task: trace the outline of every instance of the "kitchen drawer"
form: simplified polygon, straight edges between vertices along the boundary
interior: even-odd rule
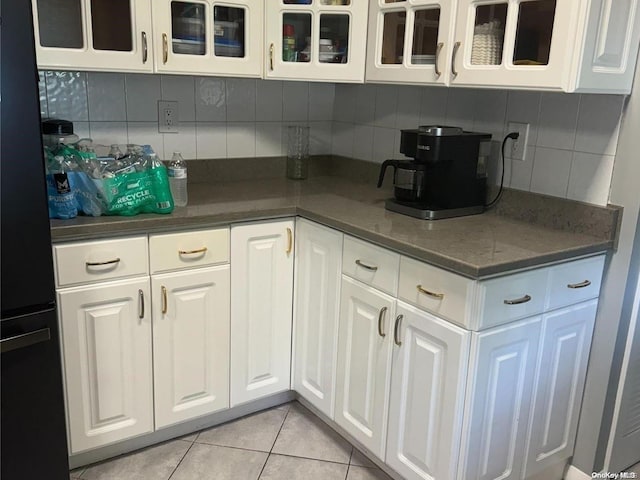
[[[604,266],[605,256],[601,255],[596,257],[592,257],[562,264],[551,267],[550,272],[548,303],[546,310],[550,310],[598,297],[600,290],[601,282]]]
[[[55,245],[53,251],[56,274],[56,285],[60,287],[139,275],[148,275],[148,259],[147,236],[140,236],[101,241],[83,242]]]
[[[470,319],[477,324],[470,326],[474,331],[505,323],[518,319],[538,314],[544,311],[549,272],[549,268],[538,269],[478,282],[475,295],[475,307],[471,310],[477,313],[478,317]]]
[[[187,268],[205,266],[229,262],[229,228],[215,229],[193,231],[170,234],[151,235],[149,239],[151,273]]]
[[[465,326],[466,311],[469,304],[469,293],[473,291],[474,281],[464,277],[424,263],[405,257],[400,258],[400,269],[398,297],[418,307],[431,312],[454,323]]]
[[[380,247],[361,241],[349,236],[345,236],[344,245],[342,271],[344,274],[392,295],[396,296],[398,288],[398,279],[399,261],[400,255]]]

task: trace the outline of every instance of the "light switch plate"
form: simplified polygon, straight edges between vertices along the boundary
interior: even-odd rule
[[[179,122],[178,101],[170,101],[158,100],[158,131],[161,133],[179,133]]]
[[[525,161],[526,149],[528,143],[529,125],[528,123],[512,122],[508,122],[508,128],[506,133],[518,132],[520,137],[516,140],[509,139],[508,142],[507,157],[513,160]]]

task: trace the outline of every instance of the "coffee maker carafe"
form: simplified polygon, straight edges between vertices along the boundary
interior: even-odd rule
[[[387,200],[385,206],[389,210],[425,219],[436,219],[483,213],[486,197],[486,176],[484,158],[480,161],[481,144],[492,139],[490,134],[464,131],[457,127],[433,126],[422,126],[417,129],[401,131],[400,152],[413,160],[387,160],[382,163],[378,184],[381,188],[387,168],[394,167],[394,198]]]

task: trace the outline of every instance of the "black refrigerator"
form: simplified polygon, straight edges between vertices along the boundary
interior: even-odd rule
[[[0,270],[1,313],[0,322],[0,411],[0,479],[5,480],[65,480],[69,478],[60,348],[55,302],[54,278],[40,127],[38,84],[30,0],[0,0],[0,13],[0,129]]]

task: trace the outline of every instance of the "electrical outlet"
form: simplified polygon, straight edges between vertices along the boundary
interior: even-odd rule
[[[507,150],[507,157],[514,160],[525,161],[526,149],[528,143],[529,125],[528,123],[508,122],[508,128],[506,133],[518,132],[520,137],[516,140],[508,140],[508,146],[510,144],[510,149]]]
[[[158,100],[158,131],[161,133],[178,133],[179,131],[178,101],[170,101]]]

